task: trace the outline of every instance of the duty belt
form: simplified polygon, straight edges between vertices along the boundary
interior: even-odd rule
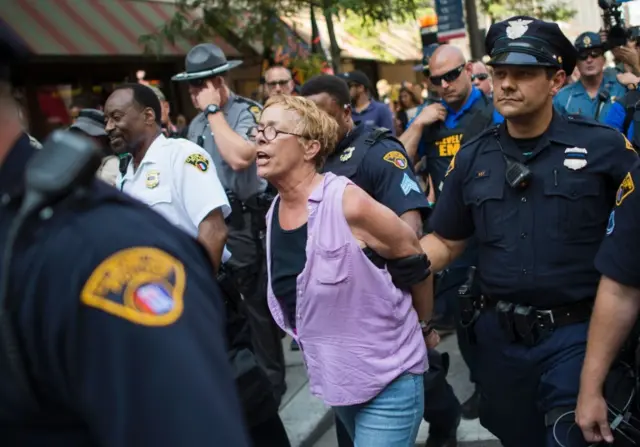
[[[565,326],[584,322],[589,320],[593,305],[592,301],[582,301],[556,307],[552,309],[538,309],[532,306],[517,304],[493,298],[486,295],[482,295],[474,300],[474,306],[479,312],[495,308],[501,327],[511,342],[521,342],[529,346],[533,346],[556,329]]]

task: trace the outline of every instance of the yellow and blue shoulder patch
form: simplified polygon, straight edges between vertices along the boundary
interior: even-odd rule
[[[625,141],[625,145],[626,149],[630,150],[635,151],[635,149],[633,145],[627,137],[623,135],[623,137]]]
[[[206,157],[201,154],[197,153],[192,153],[194,154],[189,155],[185,161],[186,164],[192,165],[202,172],[206,172],[209,167],[209,161]]]
[[[634,182],[630,173],[627,173],[622,182],[616,194],[616,206],[620,206],[623,202],[630,194],[634,192],[635,188]]]
[[[454,170],[455,166],[455,160],[457,155],[457,151],[453,156],[448,167],[446,171],[445,176],[446,177]]]
[[[80,297],[83,304],[136,324],[146,326],[168,326],[177,321],[183,313],[186,276],[184,265],[177,259],[160,249],[149,247],[136,247],[119,251],[103,261],[92,273],[83,288]]]
[[[383,158],[385,162],[386,161],[392,164],[398,168],[403,170],[408,167],[408,163],[406,158],[404,154],[399,151],[394,150],[386,153]]]
[[[256,106],[257,105],[253,105],[249,107],[249,110],[254,117],[256,122],[258,122],[260,119],[262,111],[261,111],[260,107]]]

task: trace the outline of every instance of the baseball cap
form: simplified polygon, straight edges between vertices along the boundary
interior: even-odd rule
[[[339,74],[338,77],[340,77],[350,84],[351,83],[359,84],[363,86],[370,91],[372,90],[371,83],[367,75],[361,71],[355,70],[357,71],[353,71]]]
[[[105,130],[105,119],[104,114],[102,111],[95,109],[82,109],[79,113],[77,120],[70,126],[69,130],[78,130],[90,136],[97,137],[106,136],[107,134]]]

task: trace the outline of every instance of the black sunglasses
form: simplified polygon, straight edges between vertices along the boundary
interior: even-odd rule
[[[442,81],[449,83],[453,82],[458,79],[461,74],[464,70],[465,64],[453,69],[448,72],[438,76],[429,76],[430,81],[433,85],[438,86],[442,85]]]
[[[207,81],[207,78],[199,78],[201,79],[197,79],[189,80],[188,83],[190,86],[198,88],[204,86],[206,81]]]
[[[592,49],[594,50],[583,51],[578,54],[578,59],[582,61],[584,61],[591,57],[595,59],[596,58],[603,56],[603,51],[599,49]]]
[[[485,73],[478,73],[480,74],[475,74],[471,76],[471,80],[474,81],[477,79],[477,80],[482,81],[486,80],[489,78],[489,74]]]

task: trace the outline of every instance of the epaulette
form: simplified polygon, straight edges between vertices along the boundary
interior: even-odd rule
[[[492,137],[496,135],[499,125],[495,124],[486,128],[481,132],[462,144],[460,150],[466,146],[469,146],[477,141],[487,137],[488,136]]]
[[[236,95],[235,94],[235,99],[237,102],[249,104],[249,106],[258,106],[261,110],[263,106],[259,103],[251,99],[242,96]]]
[[[616,130],[608,125],[600,122],[594,119],[583,116],[581,115],[572,114],[568,115],[564,115],[567,121],[567,122],[580,125],[603,128],[603,129]]]

